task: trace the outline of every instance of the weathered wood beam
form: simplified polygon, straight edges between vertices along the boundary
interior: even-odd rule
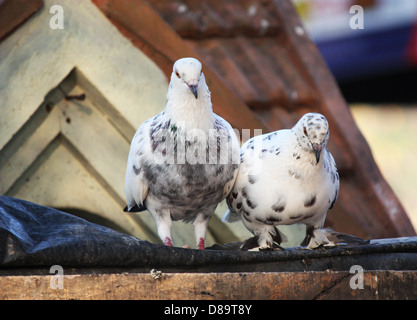
[[[410,299],[417,299],[417,293],[414,285],[417,280],[417,271],[364,271],[363,276],[363,290],[358,281],[357,273],[327,271],[315,272],[269,272],[233,273],[164,273],[158,278],[149,273],[127,273],[122,270],[118,273],[99,273],[92,271],[87,274],[78,274],[64,275],[60,283],[57,275],[22,275],[0,276],[0,299],[80,299],[84,300],[97,299],[130,299],[134,300],[145,299],[149,300],[170,299],[188,300],[189,299],[223,300],[291,299]]]

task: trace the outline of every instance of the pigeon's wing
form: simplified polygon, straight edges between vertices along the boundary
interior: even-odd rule
[[[233,175],[232,179],[229,180],[225,185],[223,189],[223,192],[221,201],[223,201],[230,193],[234,185],[237,175],[237,168],[236,168]]]
[[[325,150],[328,161],[327,161],[329,165],[329,174],[330,174],[333,187],[333,197],[330,205],[329,210],[333,207],[337,199],[339,192],[340,185],[339,178],[338,169],[337,171],[336,163],[332,155],[328,149],[326,148]]]
[[[216,122],[218,128],[219,134],[223,136],[220,140],[223,145],[220,147],[227,147],[228,150],[227,155],[227,159],[221,159],[222,163],[227,163],[235,166],[232,178],[226,183],[223,189],[222,200],[224,200],[231,191],[234,185],[237,175],[239,162],[240,162],[239,156],[240,152],[240,147],[238,139],[236,134],[229,123],[225,120],[219,116],[215,114]]]
[[[226,201],[228,206],[228,210],[227,210],[222,218],[222,221],[231,223],[241,220],[241,205],[239,204],[242,200],[240,199],[241,197],[237,191],[240,190],[244,187],[246,180],[245,182],[244,176],[246,176],[251,169],[252,164],[251,159],[247,154],[245,155],[245,150],[249,148],[253,143],[254,137],[245,142],[239,151],[240,156],[239,159],[240,164],[235,172],[235,176],[231,190],[231,191],[226,194]],[[251,163],[242,163],[246,160]]]
[[[144,202],[148,193],[149,187],[144,175],[143,165],[146,161],[146,157],[152,154],[149,138],[149,129],[150,121],[146,121],[138,130],[132,140],[126,169],[125,188],[125,192],[127,203],[127,207],[125,211],[141,211],[146,209]]]

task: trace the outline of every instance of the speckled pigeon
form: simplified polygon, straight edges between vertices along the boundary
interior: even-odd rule
[[[286,241],[286,237],[277,229],[276,225],[290,225],[300,223],[307,225],[307,234],[303,244],[312,249],[323,245],[330,246],[337,242],[343,242],[360,243],[361,239],[348,235],[336,232],[330,229],[323,229],[327,211],[332,208],[338,196],[339,188],[339,176],[333,156],[326,147],[329,136],[329,126],[325,117],[318,113],[306,113],[296,124],[292,129],[285,129],[262,135],[257,136],[247,141],[241,148],[241,162],[235,184],[227,199],[229,208],[222,220],[228,222],[233,222],[241,219],[248,230],[256,236],[249,239],[243,244],[242,249],[246,250],[272,248],[280,248],[280,244]]]
[[[239,162],[239,143],[236,135],[229,123],[213,112],[210,92],[206,83],[201,63],[193,58],[181,58],[174,63],[167,96],[167,102],[163,111],[142,124],[137,131],[132,141],[126,169],[125,189],[127,204],[125,211],[134,212],[148,210],[156,221],[159,237],[168,247],[173,245],[171,233],[172,221],[179,220],[193,223],[198,249],[205,249],[204,241],[209,221],[218,205],[229,193],[235,181]]]

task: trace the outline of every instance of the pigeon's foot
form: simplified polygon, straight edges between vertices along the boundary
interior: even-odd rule
[[[200,238],[199,240],[198,247],[199,250],[205,250],[205,243],[204,238]]]
[[[168,237],[166,237],[163,242],[165,242],[163,243],[167,246],[173,247],[172,240]]]
[[[279,251],[286,250],[283,247],[276,243],[275,243],[270,246],[264,247],[259,247],[258,250],[261,251]]]
[[[240,248],[241,250],[248,251],[275,251],[286,250],[282,247],[281,247],[279,243],[275,242],[266,242],[262,244],[259,243],[259,236],[255,236],[250,238],[246,240]]]
[[[268,226],[268,228],[263,227],[261,230],[254,232],[255,236],[246,240],[241,247],[241,250],[261,251],[280,250],[285,250],[279,245],[283,242],[287,242],[287,237],[283,234],[274,226]]]
[[[209,221],[209,217],[202,214],[198,214],[195,219],[193,223],[194,224],[195,240],[196,238],[197,247],[200,251],[205,249],[205,238]]]
[[[318,249],[324,246],[329,247],[335,246],[335,243],[331,241],[327,238],[326,234],[323,229],[319,229],[314,227],[308,227],[307,229],[307,233],[305,238],[301,245],[306,247],[306,249]]]

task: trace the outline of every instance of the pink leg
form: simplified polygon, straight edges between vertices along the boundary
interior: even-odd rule
[[[171,239],[168,237],[167,236],[164,240],[164,244],[167,246],[173,247],[173,245]]]
[[[200,238],[198,245],[198,249],[203,250],[205,249],[204,239],[202,238]]]

